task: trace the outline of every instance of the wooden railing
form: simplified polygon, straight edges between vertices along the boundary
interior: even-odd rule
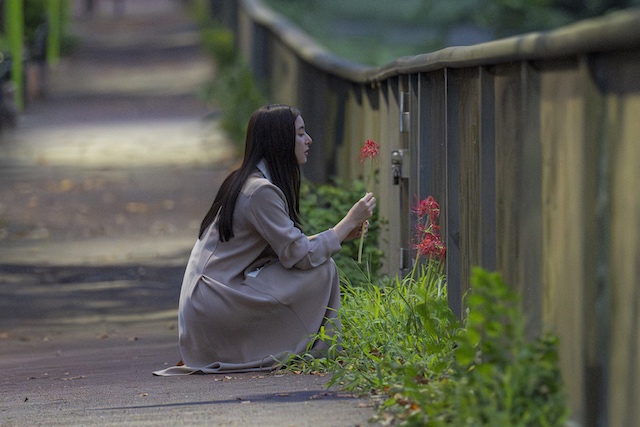
[[[311,160],[303,172],[312,180],[323,181],[335,175],[347,179],[360,177],[363,171],[356,154],[367,138],[381,143],[378,194],[380,214],[390,222],[379,243],[386,254],[385,271],[394,274],[411,266],[412,202],[432,194],[441,205],[442,229],[447,242],[447,277],[451,308],[460,316],[472,265],[499,271],[521,294],[530,337],[548,329],[560,335],[560,365],[569,393],[573,420],[577,425],[640,426],[640,152],[640,11],[631,9],[548,32],[528,34],[468,47],[455,47],[399,60],[379,68],[366,67],[331,55],[292,24],[256,0],[212,2],[214,14],[235,30],[239,50],[250,61],[255,77],[268,85],[271,100],[299,106],[314,141]],[[393,172],[401,175],[395,186]]]

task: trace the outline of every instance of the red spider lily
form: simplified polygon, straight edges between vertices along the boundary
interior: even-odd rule
[[[370,159],[376,158],[379,154],[380,145],[375,142],[375,141],[368,139],[363,146],[360,151],[358,157],[362,162],[368,158],[372,158]]]
[[[422,241],[415,245],[414,246],[415,249],[418,249],[419,254],[428,258],[435,258],[441,261],[445,259],[446,253],[446,247],[439,237],[434,234],[430,233],[426,233]]]
[[[373,181],[375,174],[373,161],[379,154],[380,145],[374,141],[368,138],[363,146],[360,151],[358,157],[362,163],[367,159],[371,159],[371,166],[369,178]],[[365,229],[365,224],[362,225],[361,234],[359,247],[358,254],[358,263],[362,263],[362,254],[363,250]]]
[[[418,250],[418,256],[424,256],[427,258],[434,258],[444,262],[446,255],[446,247],[440,238],[439,231],[440,228],[438,224],[440,208],[438,204],[432,196],[427,197],[429,198],[420,201],[412,210],[417,215],[419,219],[426,218],[424,223],[419,221],[415,228],[415,243],[413,247]]]
[[[421,242],[414,247],[418,250],[420,256],[424,256],[426,258],[434,258],[443,261],[446,256],[446,248],[443,242],[433,236],[429,235]]]
[[[432,196],[428,196],[427,198],[420,201],[418,203],[412,210],[416,214],[419,219],[421,219],[427,216],[431,219],[432,224],[436,224],[439,218],[440,209],[439,205]]]

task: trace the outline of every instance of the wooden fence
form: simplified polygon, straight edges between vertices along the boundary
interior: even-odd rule
[[[569,392],[573,423],[586,426],[640,426],[640,257],[640,11],[633,9],[578,23],[550,32],[528,34],[469,47],[453,47],[432,53],[403,58],[380,68],[367,67],[332,56],[297,28],[257,0],[211,1],[213,13],[235,31],[239,50],[249,61],[257,79],[267,83],[272,101],[295,105],[302,109],[308,129],[313,138],[311,162],[304,167],[307,178],[322,182],[330,177],[355,178],[364,173],[356,155],[367,138],[381,143],[378,194],[380,214],[390,222],[379,243],[386,254],[385,271],[394,274],[410,267],[412,221],[410,208],[415,199],[433,195],[441,205],[442,228],[448,249],[446,267],[451,308],[460,315],[472,265],[499,271],[522,296],[529,336],[551,329],[560,336],[561,370]],[[400,176],[394,185],[394,172]]]

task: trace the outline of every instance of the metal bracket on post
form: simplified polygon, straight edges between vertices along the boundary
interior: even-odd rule
[[[403,168],[403,164],[409,162],[409,150],[405,149],[399,149],[391,151],[391,162],[393,181],[393,185],[400,185],[400,178],[409,178],[407,168]]]
[[[410,130],[410,96],[409,92],[402,92],[400,95],[400,133],[408,133]]]
[[[402,172],[402,165],[403,161],[402,150],[394,150],[391,154],[391,162],[393,181],[393,185],[399,185]]]
[[[400,264],[399,268],[401,272],[402,271],[409,269],[413,267],[408,261],[409,257],[410,254],[408,249],[400,247]]]
[[[406,241],[407,237],[404,230],[408,227],[407,220],[402,212],[408,212],[407,199],[407,193],[409,189],[409,179],[411,166],[409,149],[396,149],[391,152],[391,162],[393,181],[393,186],[399,186],[398,192],[399,198],[399,210],[400,214],[398,218],[398,224],[400,232],[400,242]],[[401,242],[399,258],[399,266],[401,273],[409,268],[409,250],[403,247]]]

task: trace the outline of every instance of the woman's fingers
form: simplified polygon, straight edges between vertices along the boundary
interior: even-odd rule
[[[374,209],[376,205],[376,200],[372,193],[368,193],[354,204],[349,213],[350,218],[356,223],[360,224],[364,223],[367,219],[371,217]]]
[[[368,212],[368,216],[367,218],[371,216],[376,205],[376,200],[372,193],[367,193],[361,200],[364,204]]]
[[[367,219],[365,222],[357,227],[358,232],[357,233],[357,237],[361,237],[363,234],[366,235],[368,231],[369,226],[369,222]]]

